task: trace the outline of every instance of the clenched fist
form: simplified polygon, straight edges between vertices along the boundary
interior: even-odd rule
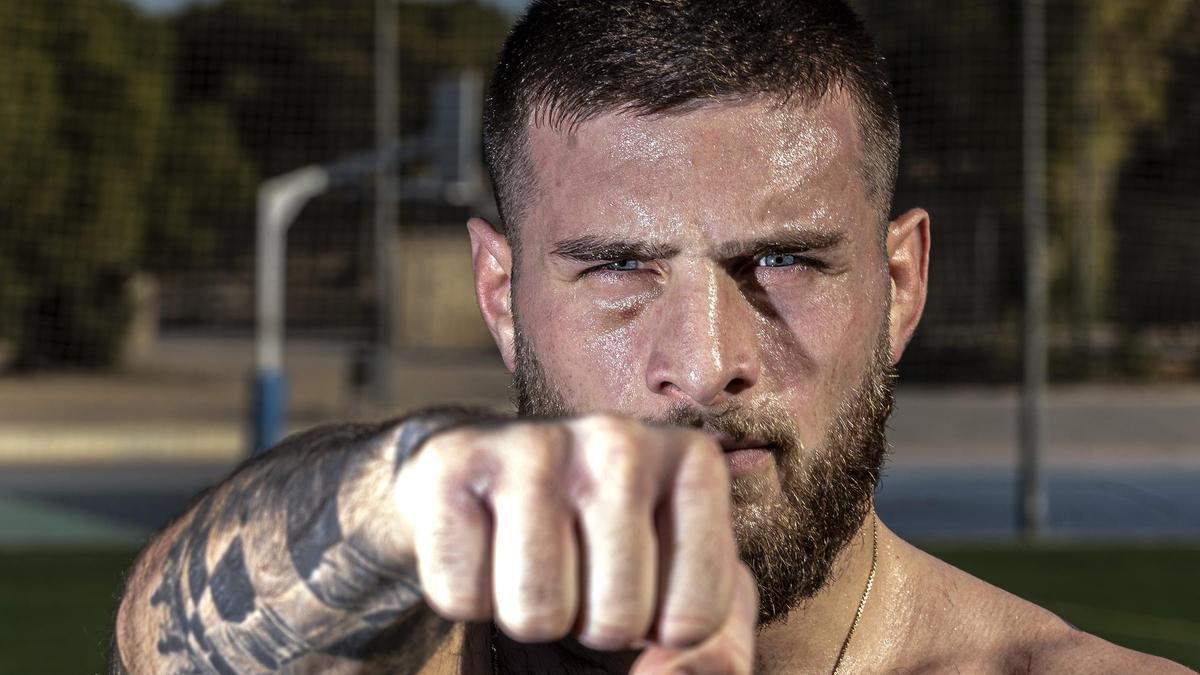
[[[646,647],[633,671],[662,672],[686,667],[692,672],[751,673],[757,604],[753,579],[738,559],[730,515],[728,471],[719,445],[705,433],[686,429],[657,427],[614,416],[593,416],[557,422],[517,422],[501,425],[457,428],[433,436],[398,474],[395,495],[400,518],[398,530],[400,549],[413,557],[427,603],[445,618],[458,621],[494,621],[505,634],[520,642],[546,642],[573,635],[585,646],[602,651]]]

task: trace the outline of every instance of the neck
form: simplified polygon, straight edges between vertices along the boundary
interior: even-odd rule
[[[848,544],[835,561],[829,580],[820,592],[792,609],[784,618],[760,629],[756,646],[757,660],[755,673],[787,672],[801,667],[805,672],[831,672],[857,614],[872,567],[874,550],[872,529],[876,527],[876,518],[873,508]],[[849,660],[854,652],[872,641],[868,618],[881,603],[877,587],[872,592],[863,610],[863,616],[848,647],[845,661]],[[885,531],[879,523],[880,550]]]

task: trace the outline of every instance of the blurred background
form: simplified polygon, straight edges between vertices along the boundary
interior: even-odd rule
[[[120,577],[147,536],[266,439],[326,421],[379,418],[438,401],[508,406],[508,378],[473,303],[465,219],[496,213],[480,163],[478,115],[491,63],[523,0],[60,0],[54,3],[0,0],[0,470],[0,672],[100,672]],[[904,143],[896,211],[922,205],[934,218],[931,287],[924,320],[902,363],[890,464],[877,500],[884,520],[924,548],[1115,642],[1200,667],[1200,223],[1200,3],[1195,0],[855,1],[886,56],[900,107]]]

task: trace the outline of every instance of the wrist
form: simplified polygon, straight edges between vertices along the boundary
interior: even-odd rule
[[[507,417],[487,409],[455,406],[440,406],[419,410],[387,424],[394,425],[395,440],[394,449],[394,472],[397,473],[433,436],[465,426],[491,425],[507,421]]]

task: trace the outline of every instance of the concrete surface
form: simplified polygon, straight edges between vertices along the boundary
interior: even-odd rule
[[[195,492],[224,475],[246,453],[246,399],[253,346],[245,339],[173,338],[163,340],[138,370],[114,375],[50,375],[0,378],[0,546],[116,543],[136,541],[180,511]],[[1052,389],[1048,398],[1047,457],[1052,532],[1064,536],[1200,536],[1200,385],[1166,387],[1080,387]],[[892,457],[879,494],[879,509],[897,531],[920,537],[1012,536],[1017,395],[1014,388],[925,388],[901,386],[891,426]],[[507,407],[509,378],[494,353],[405,353],[395,360],[396,399],[388,410],[373,405],[347,384],[352,344],[293,340],[287,350],[293,430],[335,420],[379,418],[429,404],[455,402]]]
[[[137,370],[113,375],[44,375],[29,377],[0,376],[0,464],[133,461],[233,461],[244,454],[247,443],[247,397],[253,350],[250,340],[221,338],[166,338]],[[1052,389],[1048,397],[1047,461],[1053,464],[1096,463],[1108,465],[1200,466],[1200,383],[1185,386],[1151,387],[1088,386]],[[484,352],[411,352],[397,357],[393,374],[395,399],[389,409],[376,406],[350,389],[348,373],[353,344],[292,340],[287,347],[291,429],[300,429],[324,422],[351,419],[377,419],[425,405],[456,402],[507,408],[509,379],[496,354]],[[902,385],[890,429],[895,464],[1011,466],[1015,453],[1017,394],[1015,388],[925,388]]]

